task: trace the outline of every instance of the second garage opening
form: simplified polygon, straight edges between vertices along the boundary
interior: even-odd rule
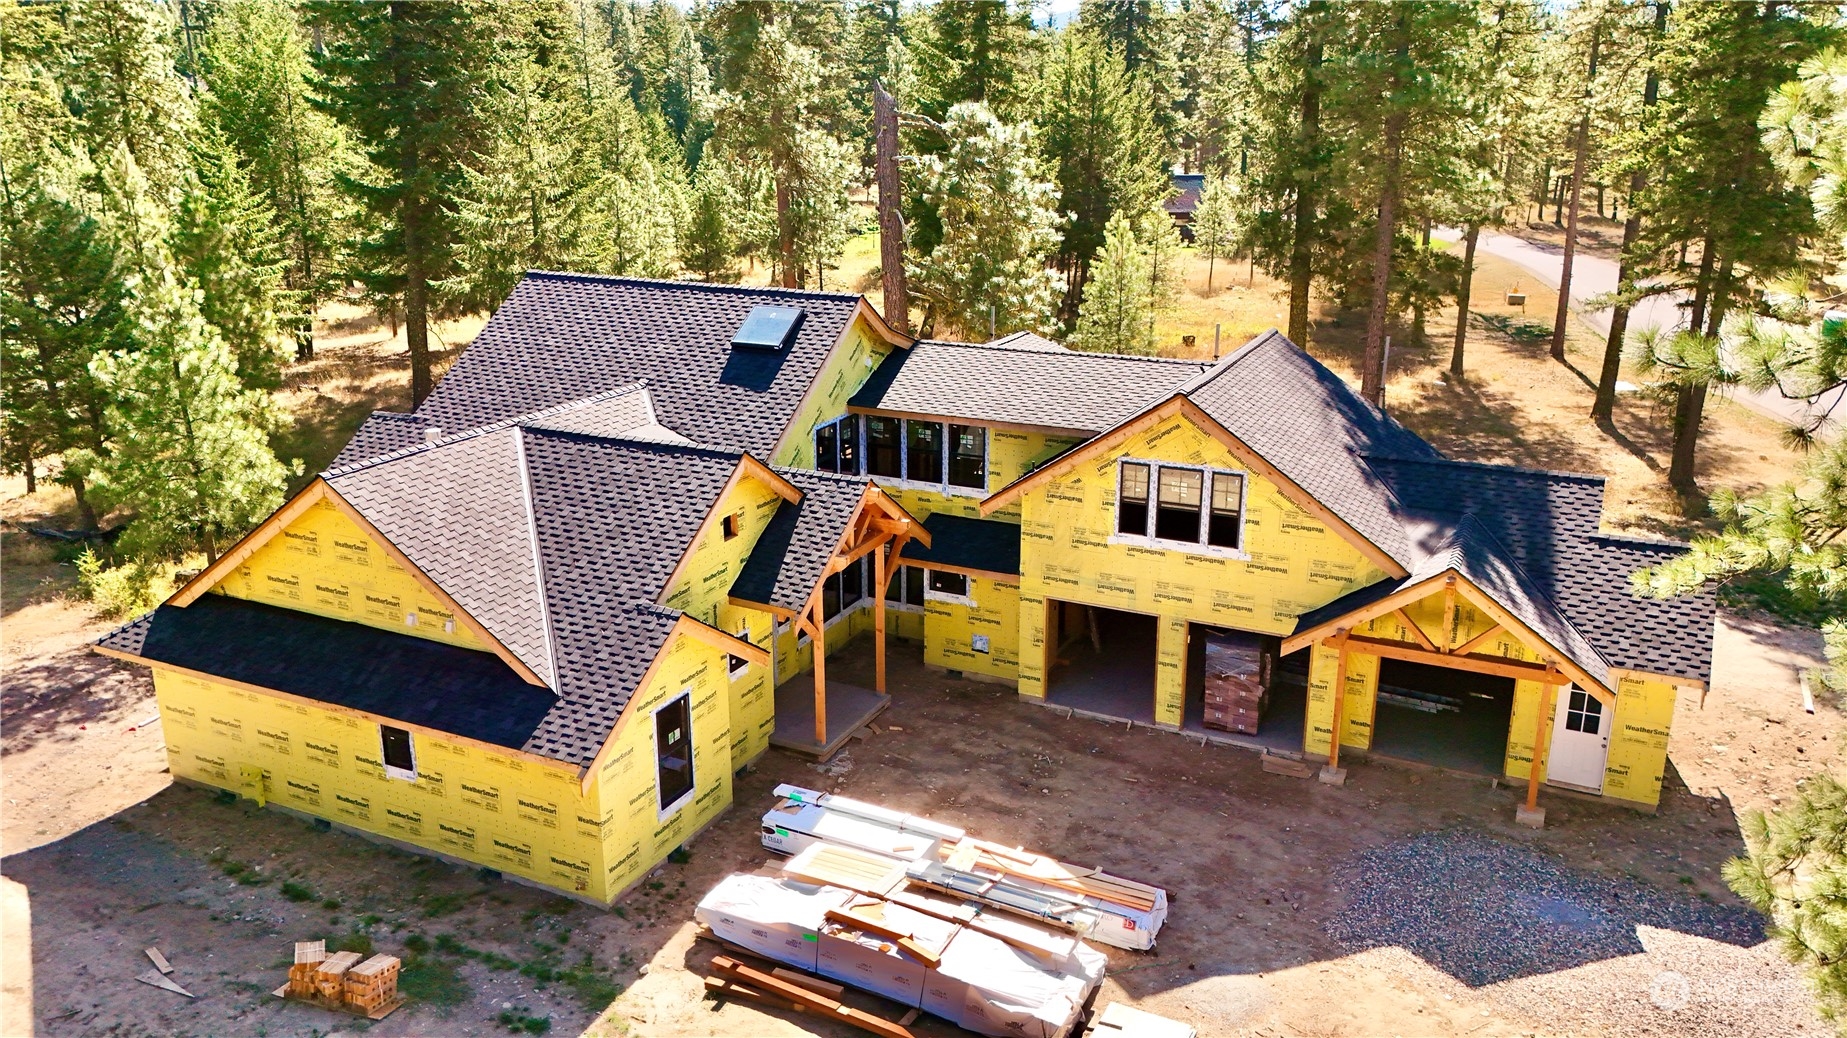
[[[1496,777],[1503,773],[1514,700],[1514,679],[1386,658],[1381,665],[1371,753]]]

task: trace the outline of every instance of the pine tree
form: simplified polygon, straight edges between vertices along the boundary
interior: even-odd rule
[[[355,159],[339,127],[310,103],[308,82],[313,73],[293,5],[285,0],[238,0],[215,9],[200,46],[201,79],[205,87],[199,98],[201,122],[227,140],[250,187],[271,211],[286,261],[283,271],[284,286],[299,300],[290,317],[299,358],[313,356],[312,313],[340,288],[337,245],[347,231],[335,181],[336,171],[349,168]]]
[[[736,265],[737,241],[732,225],[732,217],[740,204],[718,163],[708,163],[701,168],[694,181],[690,216],[686,231],[681,238],[680,263],[705,282],[730,283],[739,279]]]
[[[1071,340],[1073,346],[1091,351],[1142,354],[1155,353],[1153,330],[1154,307],[1149,290],[1154,277],[1152,266],[1136,233],[1135,220],[1126,212],[1119,212],[1110,218],[1102,245],[1091,267],[1091,277]]]
[[[201,290],[200,313],[232,350],[240,380],[248,387],[270,389],[281,383],[280,327],[284,319],[298,326],[306,319],[301,294],[286,290],[283,274],[287,264],[277,233],[276,214],[252,189],[227,139],[208,124],[195,130],[195,188],[189,191],[177,210],[168,242],[187,282]]]
[[[1242,199],[1238,184],[1229,177],[1220,175],[1206,178],[1193,214],[1194,245],[1208,254],[1207,296],[1211,294],[1216,260],[1221,257],[1229,258],[1239,244],[1242,231]]]
[[[109,397],[108,423],[113,439],[109,454],[93,459],[107,499],[132,511],[134,519],[117,544],[125,553],[142,558],[172,558],[195,548],[215,560],[219,548],[279,505],[287,471],[270,449],[266,435],[275,425],[268,394],[239,383],[235,354],[199,309],[200,292],[188,285],[167,247],[159,201],[123,142],[104,176],[109,220],[104,226],[118,248],[123,301],[114,337],[121,347],[90,360],[91,373]]]
[[[342,175],[338,182],[366,209],[368,237],[358,243],[354,261],[359,277],[380,297],[401,298],[411,365],[411,402],[420,403],[433,387],[429,342],[432,284],[452,273],[453,212],[465,162],[480,144],[477,109],[490,63],[485,52],[491,38],[475,0],[442,0],[426,3],[405,0],[360,4],[315,0],[306,7],[309,23],[321,31],[326,47],[314,56],[316,103],[346,127],[371,161],[364,174]]]
[[[945,154],[922,159],[922,197],[940,213],[944,236],[928,256],[916,258],[914,291],[928,301],[934,316],[970,338],[986,333],[991,321],[996,333],[1027,329],[1048,333],[1053,327],[1059,285],[1047,262],[1058,243],[1055,191],[1040,166],[1030,124],[1006,125],[982,104],[967,101],[951,108],[942,130],[949,147]]]
[[[1104,242],[1106,224],[1119,212],[1137,217],[1170,191],[1169,175],[1161,163],[1162,145],[1151,117],[1146,85],[1126,75],[1120,56],[1102,38],[1076,27],[1064,31],[1040,103],[1040,136],[1060,190],[1059,209],[1069,217],[1058,257],[1069,282],[1063,309],[1068,313],[1084,291],[1091,258]]]
[[[721,83],[726,85],[714,140],[725,163],[757,167],[772,193],[776,228],[774,256],[783,287],[800,287],[805,281],[805,269],[836,235],[839,224],[829,214],[842,214],[846,185],[839,175],[839,145],[831,136],[815,128],[813,101],[822,88],[821,68],[814,51],[793,39],[786,18],[774,20],[774,7],[727,2],[712,15],[724,32],[719,50]]]
[[[1026,71],[1030,66],[1030,52],[1034,45],[1030,9],[1004,0],[968,0],[964,2],[932,4],[924,12],[923,26],[926,30],[916,49],[918,86],[915,97],[907,99],[917,111],[941,121],[955,104],[978,101],[1002,119],[1019,117],[1027,97]]]
[[[1824,1017],[1847,1024],[1847,783],[1823,773],[1803,782],[1795,802],[1770,815],[1755,811],[1745,815],[1743,827],[1748,855],[1727,861],[1722,873],[1730,887],[1771,921],[1770,935],[1780,943],[1789,960],[1808,969]]]
[[[176,36],[172,12],[168,5],[121,0],[96,0],[67,7],[68,47],[61,78],[79,120],[81,138],[88,151],[100,162],[125,145],[165,207],[175,205],[188,186],[192,163],[188,143],[195,121],[191,93],[175,68],[170,42]]]
[[[1687,331],[1716,344],[1727,315],[1749,301],[1755,286],[1801,266],[1801,254],[1789,244],[1807,239],[1816,229],[1808,193],[1791,187],[1773,163],[1757,126],[1772,92],[1829,39],[1828,30],[1783,7],[1746,2],[1679,5],[1656,57],[1664,90],[1615,171],[1645,170],[1650,180],[1634,203],[1645,224],[1633,252],[1651,262],[1638,264],[1633,281],[1690,293]],[[1674,383],[1674,446],[1669,468],[1669,482],[1684,493],[1694,490],[1697,447],[1708,386],[1687,376],[1718,367],[1680,364],[1674,355],[1661,360],[1684,373]],[[1684,336],[1661,336],[1644,341],[1672,345],[1689,340]],[[1686,248],[1697,260],[1687,267],[1677,260]]]

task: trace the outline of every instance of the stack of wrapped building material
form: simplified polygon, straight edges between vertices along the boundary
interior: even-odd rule
[[[1206,727],[1246,734],[1257,734],[1266,696],[1265,648],[1261,640],[1253,636],[1237,635],[1213,635],[1205,641],[1204,708],[1202,722]]]
[[[843,868],[869,873],[863,876],[839,875],[826,880],[867,892],[885,895],[901,887],[925,888],[982,903],[1102,943],[1131,950],[1150,950],[1167,915],[1167,895],[1162,889],[1026,851],[968,837],[962,830],[869,804],[784,784],[776,789],[777,805],[764,815],[762,842],[770,849],[793,855],[816,845],[838,848]]]
[[[980,1035],[1066,1038],[1074,1032],[1084,1007],[1102,980],[1106,961],[1101,954],[1073,939],[1054,946],[1050,952],[1029,950],[966,923],[977,913],[965,905],[919,897],[884,898],[840,887],[755,875],[732,875],[706,894],[694,917],[720,939],[764,957],[825,976],[943,1018]]]

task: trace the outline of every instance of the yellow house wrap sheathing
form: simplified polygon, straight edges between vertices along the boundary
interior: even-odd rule
[[[1156,722],[1176,728],[1182,723],[1188,623],[1199,623],[1279,636],[1293,631],[1297,616],[1386,575],[1318,518],[1295,506],[1268,480],[1252,472],[1223,445],[1178,414],[1137,433],[1105,455],[1080,460],[1075,467],[1023,496],[1019,691],[1026,696],[1044,697],[1046,599],[1053,599],[1157,616]],[[1144,543],[1125,543],[1115,536],[1117,465],[1125,457],[1245,472],[1244,550],[1240,553],[1173,550]]]
[[[602,902],[612,900],[730,804],[734,755],[732,705],[737,701],[751,718],[770,712],[764,669],[753,665],[756,684],[728,680],[726,653],[683,634],[672,639],[627,707],[587,784],[578,767],[303,698],[237,686],[156,666],[155,684],[173,775],[228,790]],[[311,507],[222,581],[216,591],[468,647],[474,642],[410,575],[334,507],[324,503]],[[682,692],[690,696],[695,788],[677,809],[662,817],[657,800],[653,711]],[[418,774],[414,781],[386,777],[381,761],[380,722],[411,729]],[[728,500],[752,516],[766,487],[743,479]],[[407,627],[399,609],[415,612],[420,622]],[[700,586],[698,567],[688,567],[687,583]],[[742,751],[754,756],[755,737],[741,740]],[[733,549],[714,545],[709,561]]]

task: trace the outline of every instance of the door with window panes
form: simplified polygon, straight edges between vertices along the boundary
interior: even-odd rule
[[[1594,696],[1574,686],[1562,687],[1556,699],[1554,726],[1546,768],[1546,780],[1599,793],[1603,787],[1611,725],[1610,711]]]

